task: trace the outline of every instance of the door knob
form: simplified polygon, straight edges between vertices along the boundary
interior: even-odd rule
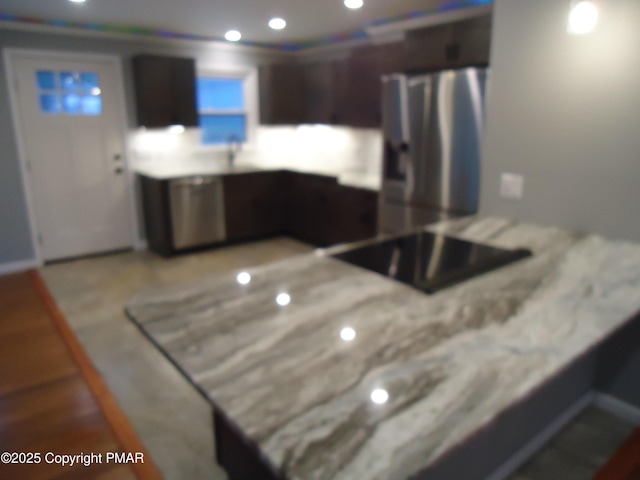
[[[115,174],[122,174],[123,172],[123,168],[119,167],[117,167],[114,171]]]
[[[116,154],[113,156],[113,160],[115,161],[119,161],[122,158],[120,154]]]

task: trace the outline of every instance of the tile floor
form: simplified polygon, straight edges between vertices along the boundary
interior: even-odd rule
[[[589,406],[568,424],[514,474],[508,480],[548,480],[552,479],[573,480],[590,480],[607,462],[633,431],[636,426],[630,422],[594,406]]]
[[[83,346],[118,401],[166,479],[221,480],[226,476],[215,460],[210,406],[124,315],[123,306],[135,292],[158,285],[188,283],[209,274],[230,272],[312,251],[312,247],[289,238],[281,237],[263,241],[227,247],[165,259],[148,252],[130,252],[55,264],[44,267],[41,274]]]

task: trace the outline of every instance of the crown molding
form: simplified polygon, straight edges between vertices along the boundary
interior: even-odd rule
[[[98,38],[119,41],[133,41],[141,43],[190,46],[239,53],[250,53],[285,58],[295,58],[303,62],[312,61],[317,58],[338,57],[346,51],[361,46],[375,44],[381,44],[402,41],[407,31],[472,18],[491,13],[494,6],[490,4],[432,13],[419,17],[395,21],[383,24],[370,26],[364,29],[368,37],[351,39],[323,45],[305,47],[292,51],[281,49],[275,46],[250,45],[239,43],[233,43],[220,40],[205,40],[182,38],[169,38],[120,32],[102,31],[71,27],[0,20],[0,29],[37,33]]]
[[[384,36],[415,29],[438,25],[476,17],[489,14],[493,11],[493,5],[480,5],[482,6],[469,7],[446,11],[433,13],[419,17],[387,23],[380,25],[376,25],[364,28],[368,35],[373,38],[380,36]]]
[[[147,35],[139,35],[120,32],[113,32],[97,31],[81,28],[66,27],[6,21],[0,21],[0,30],[10,30],[34,33],[99,38],[117,41],[132,41],[143,43],[187,46],[214,49],[220,51],[266,54],[274,56],[291,57],[296,53],[273,47],[251,45],[215,40],[198,40],[175,38],[166,38]]]

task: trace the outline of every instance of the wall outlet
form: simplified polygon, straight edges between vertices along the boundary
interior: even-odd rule
[[[511,173],[501,173],[500,188],[499,193],[502,198],[509,199],[519,200],[523,198],[524,183],[524,179],[523,175]]]

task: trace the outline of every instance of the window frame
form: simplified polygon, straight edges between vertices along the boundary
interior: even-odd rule
[[[196,68],[196,74],[197,78],[235,78],[243,80],[243,89],[245,105],[245,109],[241,112],[220,112],[220,114],[229,113],[244,113],[246,116],[246,141],[242,145],[242,149],[251,150],[255,146],[259,117],[258,78],[258,71],[257,67],[245,67],[198,64]],[[202,137],[201,128],[198,126],[198,151],[226,151],[228,146],[224,144],[212,145],[206,145],[202,143]],[[198,116],[207,113],[198,109]]]

